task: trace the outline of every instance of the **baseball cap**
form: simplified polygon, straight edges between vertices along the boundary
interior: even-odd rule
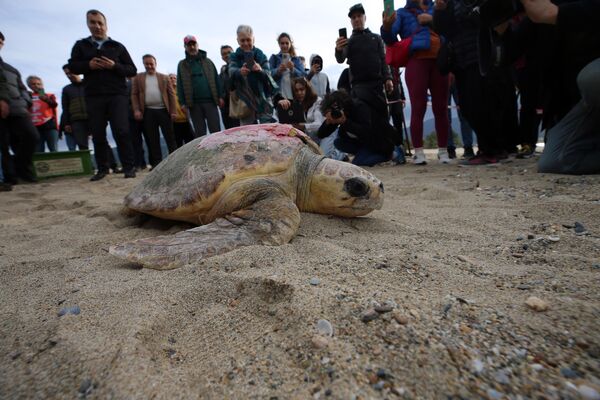
[[[183,42],[184,40],[184,45],[186,45],[191,42],[193,42],[197,43],[197,40],[195,36],[191,35],[188,35],[184,37]]]
[[[358,12],[365,14],[365,11],[363,6],[362,3],[358,3],[354,5],[349,9],[348,17],[351,17],[353,13]]]

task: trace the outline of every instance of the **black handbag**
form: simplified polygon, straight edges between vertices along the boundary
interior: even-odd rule
[[[437,67],[439,71],[442,75],[446,75],[454,70],[455,66],[455,55],[453,45],[450,40],[445,40],[442,44],[439,50],[436,61]]]

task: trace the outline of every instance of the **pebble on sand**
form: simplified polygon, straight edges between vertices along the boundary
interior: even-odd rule
[[[312,337],[311,341],[314,348],[319,349],[323,349],[327,347],[329,343],[328,339],[320,335],[316,335]]]
[[[531,296],[525,302],[527,306],[535,311],[540,312],[547,311],[549,307],[547,303],[541,299],[537,297],[533,296]]]

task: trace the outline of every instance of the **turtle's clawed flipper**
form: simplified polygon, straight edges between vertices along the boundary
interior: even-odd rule
[[[300,212],[290,197],[276,190],[261,190],[258,197],[238,199],[238,203],[249,203],[247,207],[233,211],[207,225],[204,225],[172,235],[147,238],[128,242],[110,247],[109,252],[114,255],[121,257],[133,262],[140,263],[146,267],[163,270],[177,268],[183,265],[193,263],[209,257],[228,252],[239,247],[258,244],[279,245],[289,242],[295,234],[300,222]]]

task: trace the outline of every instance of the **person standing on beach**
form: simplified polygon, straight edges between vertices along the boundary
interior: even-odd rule
[[[58,152],[58,147],[59,133],[57,123],[57,108],[58,104],[54,94],[45,92],[43,82],[41,78],[37,76],[32,75],[26,78],[27,86],[32,90],[31,94],[33,102],[31,109],[31,114],[32,120],[40,135],[40,139],[37,145],[37,152],[45,152],[46,144],[50,152]]]
[[[60,130],[65,133],[66,142],[70,151],[74,151],[78,147],[80,151],[89,149],[89,138],[88,119],[85,101],[85,93],[82,81],[80,76],[72,73],[69,69],[67,65],[63,65],[63,71],[71,83],[63,88],[61,97],[62,113],[60,120]]]
[[[109,38],[107,34],[107,22],[104,14],[97,10],[91,10],[86,13],[87,23],[91,36],[77,41],[73,47],[68,65],[71,72],[84,75],[84,81],[89,125],[93,139],[95,155],[98,171],[90,180],[97,181],[104,178],[109,170],[109,151],[111,151],[106,135],[105,125],[110,122],[111,128],[117,147],[123,168],[125,178],[132,178],[136,176],[134,166],[134,155],[128,125],[128,102],[126,77],[136,76],[137,70],[126,48],[120,43]]]
[[[34,174],[32,159],[39,137],[38,132],[33,124],[29,111],[32,101],[31,97],[22,81],[19,71],[5,62],[0,57],[0,70],[5,78],[8,91],[8,102],[0,102],[1,109],[0,122],[0,148],[2,156],[2,168],[5,182],[12,184],[18,184],[17,177],[27,182],[36,182],[37,180]],[[2,49],[6,37],[0,32],[0,49]],[[8,151],[12,150],[13,155]]]
[[[175,151],[177,147],[173,130],[173,121],[177,116],[175,94],[167,75],[155,71],[157,64],[155,57],[150,54],[142,56],[145,72],[139,74],[132,79],[132,85],[131,100],[135,121],[143,121],[143,131],[145,140],[148,147],[150,164],[154,169],[163,159],[161,148],[159,127],[162,133],[168,148],[169,153]]]
[[[177,95],[181,106],[186,108],[191,118],[193,125],[195,138],[206,135],[206,124],[211,133],[219,132],[221,124],[218,108],[224,106],[222,82],[213,63],[207,56],[206,51],[200,50],[195,36],[189,34],[184,38],[185,58],[179,62],[177,69]]]

